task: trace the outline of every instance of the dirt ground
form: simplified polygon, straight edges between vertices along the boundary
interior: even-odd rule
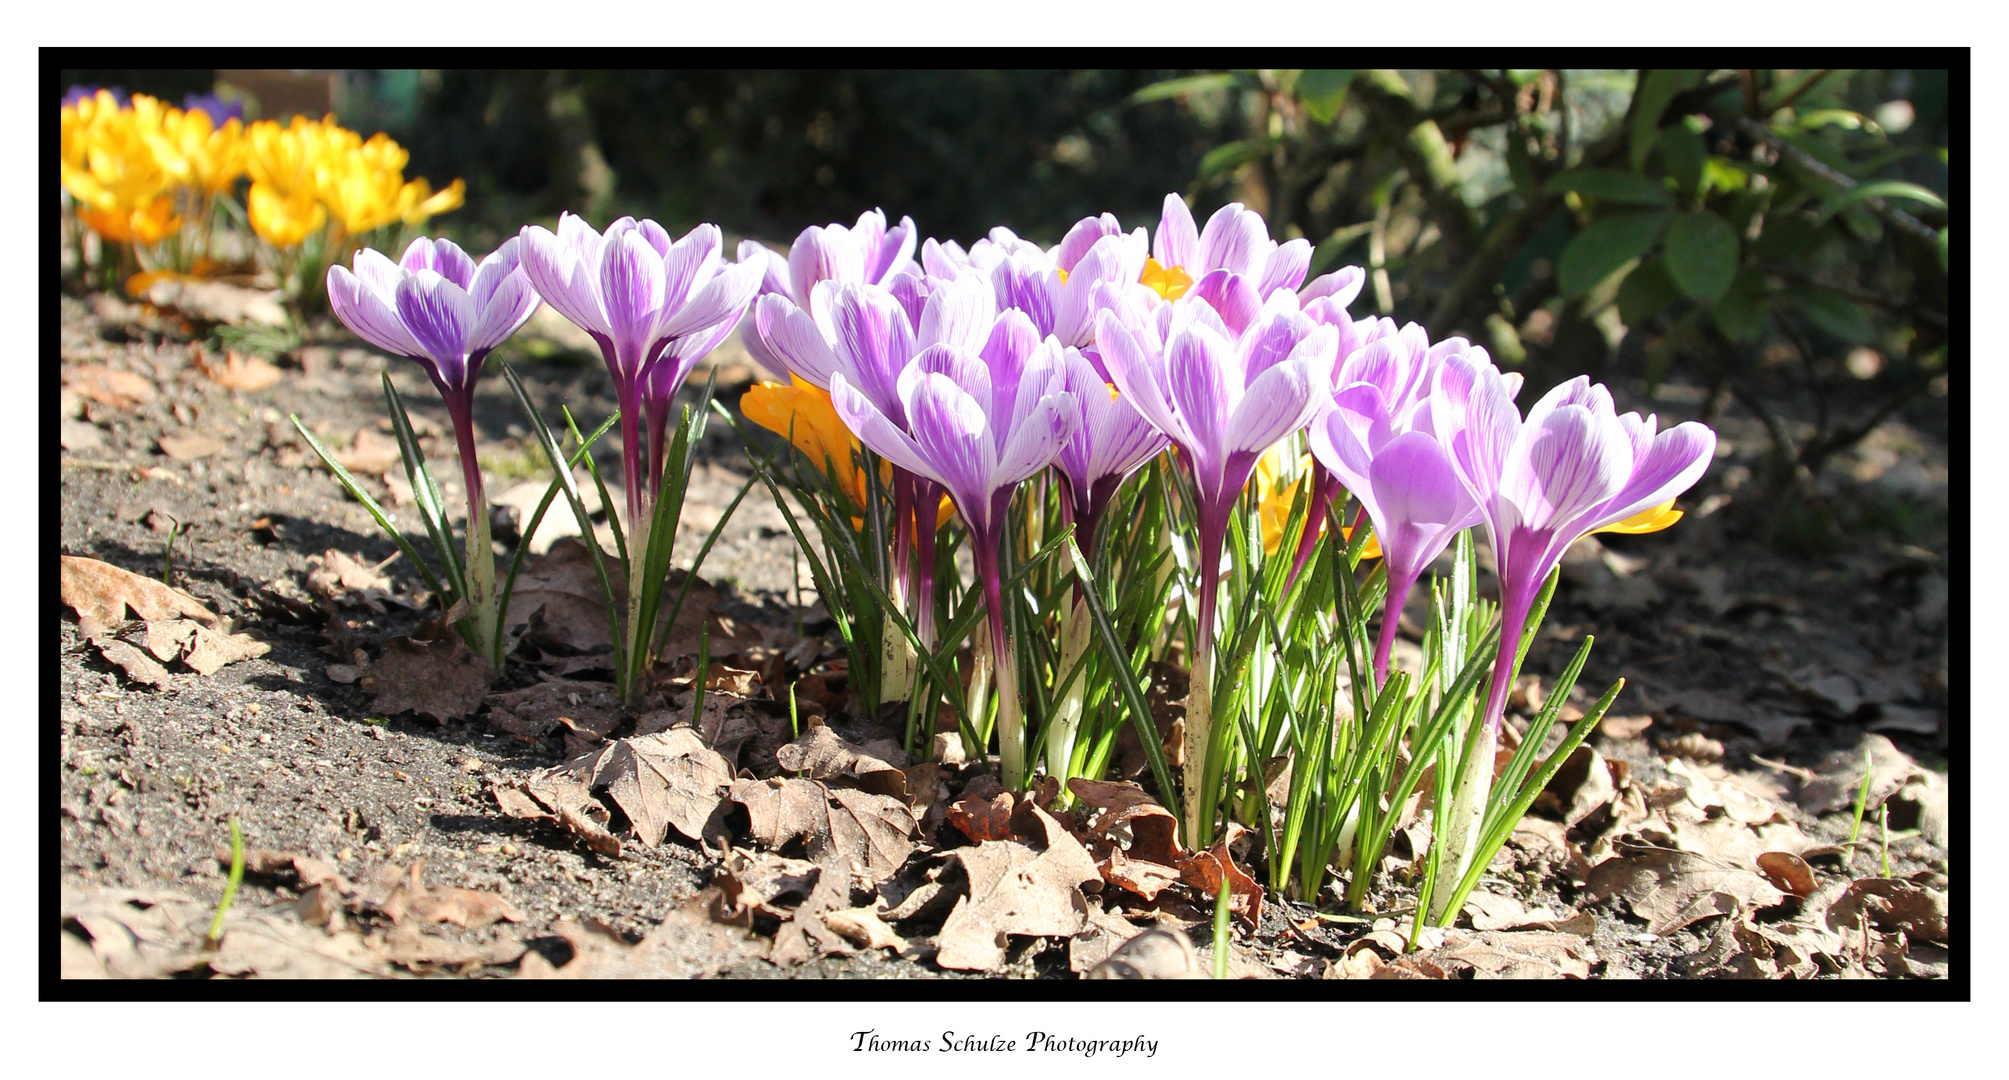
[[[899,763],[917,834],[905,861],[841,882],[799,845],[761,845],[758,810],[723,808],[700,840],[671,827],[660,844],[602,842],[535,797],[544,771],[647,725],[630,720],[580,734],[545,717],[505,718],[506,696],[563,675],[571,689],[606,673],[566,666],[562,648],[522,652],[464,719],[383,710],[383,664],[426,619],[419,578],[330,475],[286,421],[295,412],[395,511],[402,495],[378,374],[392,373],[455,507],[462,506],[446,416],[416,366],[366,350],[331,327],[275,358],[279,379],[260,389],[173,313],[97,293],[61,297],[62,453],[60,550],[158,579],[173,534],[172,583],[269,651],[201,674],[183,663],[115,663],[145,643],[127,627],[124,652],[58,609],[60,928],[64,976],[276,976],[1077,977],[1142,927],[1179,927],[1202,947],[1166,970],[1209,965],[1211,898],[1178,884],[1148,903],[1094,879],[1071,932],[997,932],[1000,956],[950,964],[947,899],[982,876],[974,853],[1001,844],[1045,859],[1065,844],[1015,810],[1007,834],[976,845],[943,808],[985,793],[974,769]],[[1946,407],[1941,397],[1898,415],[1824,473],[1821,489],[1847,527],[1837,540],[1783,554],[1798,520],[1758,497],[1769,446],[1762,426],[1734,406],[1714,418],[1724,449],[1672,532],[1586,543],[1572,554],[1519,703],[1532,708],[1585,633],[1599,638],[1578,694],[1628,679],[1616,708],[1495,863],[1465,922],[1403,960],[1408,871],[1423,833],[1398,840],[1367,920],[1333,920],[1337,906],[1268,897],[1256,926],[1237,920],[1231,973],[1248,977],[1947,977],[1947,927],[1949,722]],[[789,680],[829,669],[835,633],[822,609],[798,610],[791,539],[773,505],[756,489],[700,570],[713,633],[745,644],[730,656]],[[561,401],[592,423],[614,407],[605,374],[542,316],[506,355],[550,416]],[[491,497],[538,477],[539,463],[507,384],[491,374],[478,393],[477,423]],[[748,474],[737,436],[715,423],[698,467],[677,550],[685,561]],[[775,744],[792,739],[781,706],[740,702],[752,735],[725,767],[748,785],[779,776]],[[252,856],[217,948],[202,945],[225,882],[233,817]],[[1674,383],[1627,403],[1678,421],[1695,415],[1701,391]],[[720,352],[720,400],[733,406],[751,373],[735,343]],[[1873,780],[1860,844],[1845,848],[1867,753]],[[884,734],[823,709],[829,727],[853,750]],[[667,708],[688,708],[688,691],[666,684]],[[617,806],[602,833],[632,825]]]

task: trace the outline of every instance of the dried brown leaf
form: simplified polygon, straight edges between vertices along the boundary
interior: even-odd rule
[[[1816,885],[1814,873],[1810,865],[1798,855],[1789,852],[1767,851],[1755,856],[1755,863],[1774,887],[1804,901],[1814,893]]]
[[[1544,931],[1489,931],[1471,934],[1455,931],[1447,934],[1444,944],[1424,952],[1402,956],[1388,966],[1396,971],[1407,971],[1433,978],[1460,978],[1468,971],[1473,978],[1529,979],[1534,978],[1586,978],[1599,959],[1591,944],[1577,935]],[[1396,977],[1385,971],[1376,973],[1376,977]]]
[[[1866,807],[1872,811],[1921,771],[1913,760],[1883,735],[1866,734],[1855,749],[1834,752],[1815,771],[1815,775],[1803,783],[1795,799],[1811,815],[1852,808],[1865,773],[1865,754],[1871,781]]]
[[[184,592],[93,558],[61,555],[60,599],[75,611],[87,636],[94,636],[97,628],[124,621],[128,610],[137,617],[149,621],[181,617],[192,618],[208,624],[218,623],[218,616]]]
[[[68,371],[64,377],[64,385],[80,397],[118,409],[129,409],[139,405],[151,404],[158,396],[153,381],[135,373],[113,370],[103,365],[85,365]]]
[[[170,673],[138,648],[121,640],[107,637],[94,643],[103,657],[123,670],[134,682],[158,688],[170,685],[173,679]]]
[[[1201,891],[1202,895],[1210,900],[1218,896],[1223,877],[1227,879],[1230,891],[1229,908],[1253,926],[1260,924],[1263,900],[1263,887],[1233,862],[1229,847],[1247,830],[1231,821],[1213,847],[1189,857],[1178,865],[1182,881]]]
[[[381,476],[403,462],[397,441],[390,436],[382,434],[370,426],[359,430],[348,448],[334,451],[332,455],[336,461],[351,472]]]
[[[851,784],[862,790],[905,800],[907,789],[906,777],[901,767],[907,763],[906,755],[890,740],[881,740],[866,746],[850,743],[827,727],[815,727],[775,752],[780,768],[813,780]]]
[[[485,722],[499,731],[533,741],[540,741],[561,727],[578,736],[577,740],[588,745],[599,743],[618,726],[623,716],[621,707],[609,685],[604,683],[554,679],[517,690],[493,694],[488,697],[489,712]],[[575,740],[568,738],[568,747]]]
[[[371,709],[385,716],[410,711],[442,721],[462,719],[475,713],[486,697],[492,669],[469,649],[458,635],[448,635],[444,640],[427,643],[406,636],[392,639],[383,655],[362,674],[360,687],[375,694]]]
[[[1860,935],[1866,926],[1883,934],[1903,934],[1912,939],[1943,943],[1948,941],[1947,894],[1917,883],[1900,879],[1867,878],[1852,882],[1826,910],[1824,920],[1827,928],[1846,935]]]
[[[885,948],[904,953],[910,946],[908,942],[883,921],[873,909],[864,906],[823,912],[820,917],[828,928],[860,948],[871,950]]]
[[[1774,906],[1785,898],[1755,867],[1690,852],[1654,847],[1634,847],[1591,868],[1587,884],[1593,903],[1615,894],[1624,897],[1635,914],[1649,922],[1648,932],[1662,937],[1699,920],[1740,911],[1745,908]]]
[[[246,392],[256,392],[273,386],[284,377],[279,368],[258,356],[240,354],[233,350],[227,352],[221,361],[211,363],[201,351],[196,354],[195,364],[213,382],[228,389]]]
[[[687,838],[698,840],[723,800],[721,789],[733,781],[731,765],[688,729],[673,729],[659,734],[616,740],[589,759],[577,759],[566,766],[589,776],[591,788],[605,787],[609,796],[630,820],[636,839],[646,847],[658,846],[672,827]]]
[[[1058,862],[1016,841],[999,840],[953,851],[949,856],[963,866],[968,882],[966,895],[959,899],[936,937],[937,963],[945,968],[996,972],[1002,970],[1009,935],[1042,936],[1072,936],[1087,927],[1087,904],[1079,889],[1068,881]]]
[[[916,822],[910,810],[899,800],[855,789],[830,788],[817,781],[781,778],[763,781],[745,780],[731,783],[728,798],[746,808],[755,841],[774,851],[800,839],[809,858],[829,866],[856,868],[872,881],[882,881],[896,871],[912,851]]]
[[[1098,781],[1075,778],[1068,781],[1069,789],[1091,813],[1087,823],[1090,831],[1110,838],[1132,858],[1175,866],[1186,857],[1177,840],[1178,818],[1135,783]]]

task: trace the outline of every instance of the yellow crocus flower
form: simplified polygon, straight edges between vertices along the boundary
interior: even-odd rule
[[[1258,460],[1252,483],[1258,495],[1265,554],[1272,557],[1278,553],[1295,498],[1294,490],[1309,485],[1312,460],[1310,455],[1302,455],[1298,460],[1296,481],[1281,476],[1286,444],[1280,443]],[[1381,558],[1378,537],[1370,536],[1363,548],[1361,559]],[[1306,528],[1322,530],[1325,524],[1324,516],[1313,509],[1314,516],[1307,523]],[[1342,539],[1351,540],[1352,528],[1342,529]]]
[[[755,423],[786,438],[812,462],[817,464],[857,507],[865,507],[867,498],[865,479],[854,457],[863,448],[835,412],[830,393],[792,375],[789,386],[767,381],[756,384],[741,399],[742,414]],[[938,508],[936,528],[942,528],[955,514],[953,502],[944,495]],[[881,461],[881,484],[891,484],[891,466]],[[863,523],[853,518],[854,527]]]
[[[208,114],[200,110],[188,111],[168,109],[158,129],[145,132],[146,140],[167,173],[178,183],[211,194],[226,188],[245,172],[247,152],[243,142],[242,122],[233,117],[217,128]]]
[[[411,225],[421,225],[432,216],[457,209],[464,203],[465,191],[464,179],[456,179],[446,188],[434,193],[425,179],[421,178],[404,184],[399,193],[399,216],[404,223]]]
[[[277,247],[286,248],[295,246],[322,227],[327,219],[327,211],[310,188],[283,194],[277,187],[261,182],[254,182],[250,187],[247,208],[251,225],[258,236]]]

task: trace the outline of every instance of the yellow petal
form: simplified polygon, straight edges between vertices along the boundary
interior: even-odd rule
[[[1599,533],[1640,534],[1661,531],[1673,525],[1684,516],[1682,511],[1673,509],[1672,499],[1664,503],[1641,512],[1614,524],[1595,530]]]

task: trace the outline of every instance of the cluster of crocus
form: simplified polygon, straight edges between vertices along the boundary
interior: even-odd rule
[[[293,270],[294,286],[312,280],[345,239],[373,234],[392,225],[411,229],[462,204],[465,184],[458,180],[436,193],[425,179],[404,179],[407,151],[381,132],[367,139],[327,118],[243,124],[240,107],[212,96],[190,96],[186,108],[176,108],[143,94],[124,99],[108,89],[66,96],[60,115],[61,183],[77,204],[76,219],[104,240],[116,243],[144,273],[127,284],[137,293],[166,269],[204,273],[217,204],[235,197],[239,179],[249,176],[243,212],[256,236],[272,248],[283,275]],[[313,249],[306,266],[297,266],[304,247]]]
[[[205,108],[178,109],[143,94],[124,102],[108,89],[66,101],[60,112],[60,163],[62,184],[78,204],[78,219],[104,239],[124,244],[158,244],[177,234],[191,210],[199,214],[209,198],[228,189],[246,170],[242,122],[235,117],[217,118]]]
[[[968,248],[930,238],[916,247],[910,221],[888,230],[882,214],[804,232],[787,256],[765,252],[771,268],[747,338],[750,350],[789,382],[762,384],[742,404],[754,421],[788,435],[862,506],[865,451],[891,466],[898,517],[895,561],[924,591],[932,580],[911,514],[936,489],[948,492],[965,521],[988,617],[998,689],[999,754],[1007,783],[1022,784],[1028,767],[1001,591],[1000,551],[1025,549],[1004,535],[1014,494],[1030,479],[1048,474],[1085,550],[1094,550],[1113,491],[1170,445],[1192,529],[1191,692],[1186,713],[1185,810],[1190,836],[1211,834],[1203,765],[1221,723],[1213,697],[1225,539],[1253,475],[1268,555],[1290,558],[1292,581],[1351,502],[1359,507],[1341,539],[1371,521],[1365,557],[1384,559],[1388,584],[1373,672],[1376,686],[1386,680],[1402,604],[1424,572],[1460,532],[1485,525],[1502,575],[1504,634],[1484,728],[1497,731],[1519,637],[1533,598],[1569,543],[1598,528],[1645,532],[1672,523],[1671,499],[1693,483],[1709,460],[1714,436],[1694,423],[1656,434],[1653,420],[1614,414],[1609,393],[1578,380],[1552,393],[1523,421],[1512,405],[1521,377],[1497,370],[1484,350],[1458,338],[1432,343],[1422,328],[1348,314],[1365,274],[1349,267],[1306,283],[1311,247],[1301,239],[1278,243],[1255,212],[1230,204],[1200,227],[1178,196],[1167,196],[1155,236],[1124,231],[1112,214],[1082,220],[1049,250],[1000,227]],[[1062,704],[1046,734],[1050,771],[1066,759],[1068,708]],[[1072,657],[1083,620],[1073,611],[1055,613],[1063,657]],[[1294,504],[1302,503],[1304,526],[1292,551],[1280,551]],[[933,617],[925,601],[913,610],[920,624]]]
[[[626,493],[627,597],[623,655],[634,661],[621,672],[624,691],[640,689],[635,675],[651,658],[652,609],[645,613],[643,599],[661,585],[643,570],[666,560],[652,559],[651,525],[664,477],[671,399],[698,361],[729,335],[752,301],[767,266],[763,260],[723,263],[717,226],[701,225],[677,240],[654,221],[623,218],[598,233],[576,216],[565,214],[556,232],[529,225],[478,264],[451,241],[420,238],[395,262],[371,248],[356,252],[353,267],[331,266],[326,283],[333,312],[353,331],[379,349],[420,362],[445,402],[455,433],[468,496],[464,588],[477,649],[492,663],[501,664],[501,618],[508,599],[497,595],[483,484],[475,449],[471,402],[486,356],[529,318],[541,300],[585,330],[600,345],[618,397]]]
[[[251,226],[260,238],[280,249],[294,248],[332,222],[335,242],[394,224],[418,227],[434,216],[460,207],[466,185],[460,179],[436,193],[424,178],[406,181],[402,174],[409,152],[381,132],[365,140],[358,133],[339,126],[331,114],[320,120],[295,115],[285,126],[270,120],[253,123],[245,129],[246,167],[251,178],[246,207]]]

